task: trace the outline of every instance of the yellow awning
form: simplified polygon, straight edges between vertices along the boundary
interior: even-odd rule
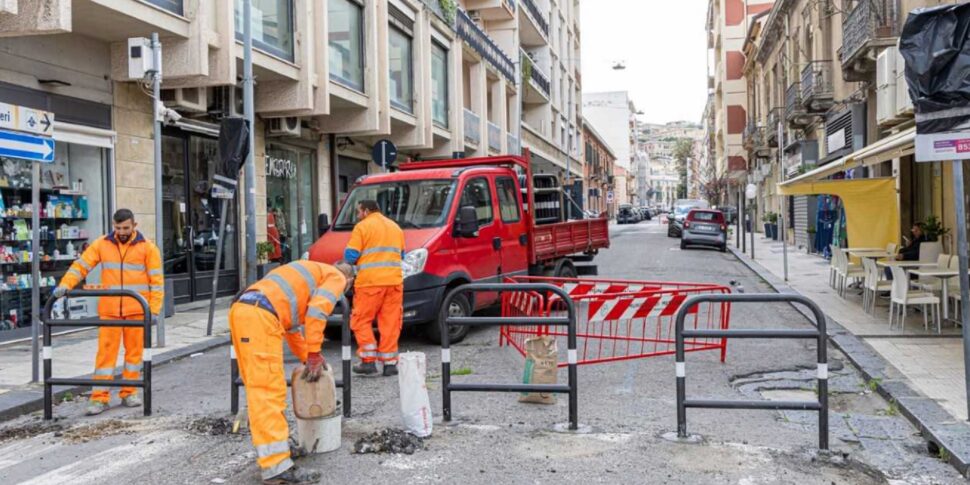
[[[846,235],[851,247],[884,247],[891,242],[898,244],[900,229],[899,210],[895,186],[895,178],[879,178],[813,181],[798,182],[794,179],[778,186],[778,192],[782,195],[834,195],[841,198],[846,213]]]

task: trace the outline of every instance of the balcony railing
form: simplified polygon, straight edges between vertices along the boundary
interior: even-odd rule
[[[533,64],[529,64],[531,65],[529,76],[534,86],[542,92],[547,98],[551,95],[550,91],[551,87],[551,83],[548,77],[543,73],[539,67]],[[523,51],[523,56],[527,55]]]
[[[765,133],[766,140],[769,146],[778,146],[779,141],[777,135],[779,122],[783,122],[785,117],[784,114],[785,108],[777,107],[768,111],[767,122]]]
[[[791,84],[786,91],[786,107],[785,114],[787,120],[791,121],[798,116],[804,114],[805,110],[802,104],[801,90],[800,83],[796,82]]]
[[[816,112],[823,112],[827,110],[831,107],[834,94],[833,87],[833,75],[832,62],[827,60],[809,62],[802,71],[801,78],[801,94],[804,105],[809,111]]]
[[[536,4],[534,0],[522,0],[525,9],[538,26],[543,33],[547,36],[549,35],[549,23]]]
[[[500,127],[494,123],[493,124],[490,120],[487,124],[488,132],[488,146],[490,150],[497,152],[501,152],[501,139],[502,131]]]
[[[743,132],[742,138],[745,148],[752,149],[762,148],[765,144],[765,127],[758,126],[757,122],[753,120],[749,120]]]
[[[464,109],[464,140],[475,145],[479,145],[481,141],[480,126],[480,117],[475,113],[467,109]]]
[[[861,0],[857,6],[850,12],[843,23],[842,65],[850,64],[866,46],[869,41],[880,38],[891,38],[898,35],[897,23],[896,0]]]
[[[514,155],[519,155],[521,152],[520,144],[519,143],[519,139],[511,133],[507,133],[507,153]]]
[[[485,31],[472,21],[465,11],[458,8],[456,18],[456,30],[459,36],[464,41],[483,58],[493,65],[508,81],[515,83],[513,62],[509,56],[502,51],[488,35]]]

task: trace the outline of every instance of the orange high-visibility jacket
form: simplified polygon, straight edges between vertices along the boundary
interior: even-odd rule
[[[259,291],[267,298],[273,307],[281,324],[288,333],[297,333],[303,327],[308,353],[319,352],[323,342],[323,335],[327,322],[327,316],[333,312],[334,306],[346,289],[346,277],[331,265],[303,260],[284,265],[270,272],[266,277],[249,287],[246,291]]]
[[[113,232],[94,241],[71,266],[58,285],[71,289],[75,287],[97,266],[101,267],[101,286],[107,289],[129,289],[138,292],[148,301],[151,313],[156,316],[161,312],[164,299],[164,280],[161,256],[157,246],[137,231],[131,235],[128,243],[122,244],[115,237]],[[143,316],[143,310],[140,304],[132,298],[113,297],[101,297],[98,308],[99,315],[105,319],[117,319]]]
[[[379,213],[372,213],[356,224],[352,232],[345,254],[350,253],[360,256],[355,263],[357,267],[357,274],[354,286],[358,288],[380,286],[403,285],[403,274],[401,266],[402,257],[405,247],[404,233],[394,221]]]

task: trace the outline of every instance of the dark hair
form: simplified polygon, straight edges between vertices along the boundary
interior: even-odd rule
[[[124,209],[124,208],[116,211],[113,215],[113,221],[116,223],[121,223],[130,220],[134,221],[134,216],[133,212],[129,209]]]
[[[357,203],[359,207],[370,212],[380,212],[380,208],[375,200],[362,200]]]

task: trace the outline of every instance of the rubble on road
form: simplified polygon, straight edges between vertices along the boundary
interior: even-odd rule
[[[66,441],[74,444],[87,442],[100,439],[109,436],[125,433],[132,433],[132,423],[116,419],[107,419],[109,420],[95,422],[71,428],[59,433],[55,433],[55,436],[60,436]]]
[[[11,440],[18,440],[25,439],[47,433],[55,432],[59,432],[64,429],[64,425],[47,422],[35,422],[20,426],[3,429],[0,429],[0,443]]]
[[[384,429],[371,433],[357,440],[354,445],[353,452],[359,454],[374,453],[395,453],[412,454],[416,451],[425,449],[424,440],[423,439],[399,429]]]
[[[204,417],[192,421],[186,426],[186,430],[194,433],[213,436],[219,436],[229,434],[232,430],[233,423],[232,419],[225,417]]]

